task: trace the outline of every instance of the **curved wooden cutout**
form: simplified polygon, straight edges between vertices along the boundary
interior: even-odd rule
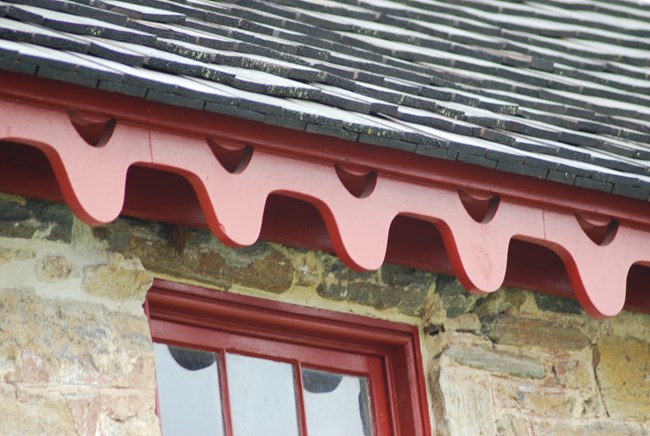
[[[219,239],[234,246],[250,245],[259,238],[267,197],[274,192],[311,202],[321,214],[336,252],[347,265],[358,270],[378,269],[385,259],[391,222],[400,215],[435,223],[440,232],[453,270],[468,289],[481,293],[492,292],[502,285],[506,272],[509,242],[514,237],[544,245],[560,255],[578,299],[592,316],[604,318],[617,314],[625,304],[626,278],[632,264],[650,264],[650,230],[623,221],[611,229],[611,222],[584,218],[588,225],[581,227],[573,211],[522,201],[459,192],[457,187],[442,183],[427,183],[418,178],[374,176],[372,195],[359,202],[332,172],[332,160],[317,160],[295,153],[278,152],[280,141],[267,149],[268,142],[261,142],[255,154],[235,138],[208,142],[203,137],[122,122],[116,126],[108,144],[102,148],[89,147],[73,127],[68,113],[64,110],[4,101],[0,106],[0,139],[34,145],[45,153],[51,164],[64,197],[74,212],[90,225],[114,220],[122,210],[127,170],[137,164],[179,173],[189,181],[196,193],[208,226]],[[239,177],[232,177],[225,167],[214,161],[220,154],[234,156],[228,165],[233,172],[247,170]],[[607,228],[596,246],[583,227]],[[367,188],[367,171],[355,171]],[[477,204],[485,206],[474,217],[468,212]],[[33,129],[35,122],[45,127]]]
[[[365,198],[372,194],[376,186],[377,174],[375,171],[357,170],[345,167],[337,163],[335,167],[338,178],[349,193],[358,198]]]
[[[208,138],[207,142],[214,155],[222,166],[227,171],[232,174],[241,174],[248,166],[252,157],[254,149],[251,145],[237,144],[227,144],[222,141],[218,142],[211,138]]]
[[[607,245],[615,238],[619,225],[618,221],[615,220],[605,219],[589,216],[582,214],[575,214],[576,218],[580,226],[584,232],[596,245],[603,246]]]
[[[489,223],[497,212],[500,201],[498,196],[487,194],[471,193],[464,190],[459,190],[458,193],[460,199],[467,213],[471,216],[473,220],[479,223]]]
[[[117,122],[114,118],[91,115],[73,111],[69,111],[68,116],[72,124],[77,132],[86,143],[94,147],[102,147],[108,143],[113,134]]]

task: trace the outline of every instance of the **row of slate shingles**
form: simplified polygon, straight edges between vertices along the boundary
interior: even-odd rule
[[[620,99],[628,100],[632,99],[632,101],[636,100],[640,103],[646,102],[644,98],[640,98],[632,94],[626,94],[615,89],[607,89],[593,85],[594,90],[589,87],[590,83],[588,83],[585,91],[598,95],[606,94],[607,95],[617,97]],[[578,85],[572,86],[566,79],[560,82],[555,82],[560,84],[560,90],[563,86],[566,89],[571,90],[571,88],[583,90],[584,88]],[[621,111],[623,110],[614,112],[622,115],[633,116],[638,116],[638,114],[631,111]],[[563,101],[561,96],[551,94],[549,98],[553,99]],[[514,74],[520,74],[516,70]],[[606,107],[606,110],[612,110],[612,109]],[[445,58],[448,59],[449,55]],[[598,109],[602,108],[596,107]],[[643,117],[642,113],[641,117]]]
[[[614,89],[614,91],[615,91],[615,90]]]
[[[35,59],[42,70],[47,72],[46,76],[61,79],[69,72],[73,70],[81,74],[72,81],[89,86],[92,79],[116,79],[122,73],[126,85],[139,85],[149,89],[145,97],[160,101],[202,109],[215,110],[265,121],[264,113],[279,122],[288,118],[303,122],[305,129],[324,133],[327,127],[333,132],[344,127],[369,142],[389,141],[411,151],[415,149],[417,143],[433,143],[408,129],[390,129],[383,123],[368,119],[356,119],[352,114],[323,106],[259,95],[253,92],[267,92],[285,97],[296,97],[315,98],[318,89],[307,85],[299,86],[297,91],[294,84],[285,85],[286,79],[268,74],[224,66],[210,67],[144,46],[133,45],[125,42],[104,41],[91,37],[78,36],[79,39],[104,48],[104,55],[110,50],[121,52],[121,60],[126,56],[134,63],[138,53],[152,66],[180,74],[184,72],[205,77],[205,70],[217,69],[219,76],[209,75],[211,79],[219,79],[234,82],[240,89],[236,90],[223,85],[179,76],[173,76],[140,69],[106,60],[97,59],[93,60],[83,55],[66,54],[44,48],[17,43],[6,43],[5,52],[9,50],[22,53],[23,60]],[[412,142],[398,141],[399,134],[412,137]],[[45,12],[49,17],[62,22],[62,16]],[[38,13],[37,9],[27,8],[32,20]],[[383,107],[382,102],[366,99],[370,107],[379,104]],[[60,76],[50,73],[55,68],[61,72]],[[238,103],[243,110],[238,112],[233,106]],[[34,27],[32,31],[38,34],[38,29]],[[114,90],[124,90],[115,85]],[[103,89],[110,89],[110,85],[105,85]],[[255,111],[246,111],[247,106]]]
[[[368,135],[362,132],[362,136],[360,138],[361,140],[365,140],[365,142],[376,142],[376,140],[371,136],[367,138],[364,138],[363,134]],[[421,142],[422,138],[417,137],[412,140],[415,142]],[[330,128],[332,128],[336,127],[336,123],[330,123]],[[384,132],[383,134],[378,136],[381,138],[383,136],[391,136]],[[391,126],[393,130],[398,130],[400,129],[395,129],[395,126]],[[411,143],[406,142],[407,146],[413,144]],[[313,113],[314,111],[314,107],[310,108]],[[365,126],[366,124],[361,123],[360,126]],[[413,136],[412,132],[407,132],[407,134],[411,133],[411,136]],[[402,132],[401,132],[403,136],[406,133]],[[276,105],[277,107],[277,103],[273,103]],[[331,114],[327,114],[329,115],[331,116]],[[333,118],[335,118],[336,117],[331,117]],[[298,113],[300,113],[299,110]],[[365,122],[368,123],[368,121]]]
[[[645,173],[645,166],[634,162],[624,162],[619,161],[619,156],[628,157],[632,156],[647,159],[646,152],[643,148],[629,147],[624,143],[614,140],[615,144],[608,144],[611,146],[618,147],[614,156],[607,156],[607,154],[599,156],[597,152],[591,152],[597,155],[590,155],[590,160],[597,160],[602,163],[603,159],[610,164],[621,168],[618,169],[639,173]],[[629,179],[621,180],[617,177],[608,175],[610,181],[602,180],[599,182],[582,182],[585,187],[596,183],[600,183],[607,186],[599,186],[598,189],[607,190],[611,189],[611,180],[618,182],[622,182],[630,195],[643,196],[647,194],[644,190],[633,187]],[[626,139],[632,137],[638,140],[641,140],[647,143],[647,136],[638,132],[627,131]],[[602,146],[601,138],[591,138],[596,141],[593,145]],[[491,122],[489,115],[481,119]],[[606,131],[613,130],[608,128],[610,126],[603,126]],[[582,180],[586,180],[586,177],[578,178],[578,183]],[[527,115],[536,115],[528,113]],[[557,121],[556,118],[551,121]]]

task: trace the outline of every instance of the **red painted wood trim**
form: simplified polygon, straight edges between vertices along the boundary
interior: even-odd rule
[[[232,416],[230,404],[230,397],[227,374],[227,364],[225,356],[225,350],[221,349],[217,353],[221,399],[222,415],[224,426],[224,432],[225,436],[234,436],[232,421]]]
[[[282,303],[158,280],[156,280],[147,297],[153,337],[185,346],[194,341],[200,348],[214,342],[205,332],[225,331],[227,335],[234,333],[262,341],[269,339],[283,343],[286,348],[307,346],[323,349],[323,353],[304,361],[318,368],[338,368],[347,371],[359,371],[369,365],[375,381],[371,388],[388,394],[389,409],[395,411],[377,428],[380,435],[391,434],[390,427],[396,425],[392,434],[406,436],[430,436],[426,387],[419,348],[419,335],[416,327],[369,318]],[[355,369],[337,357],[341,353],[360,356],[360,366]],[[383,387],[384,372],[392,382]],[[386,405],[377,403],[376,407],[387,409]]]
[[[293,361],[294,369],[294,381],[296,389],[296,406],[298,418],[299,432],[300,436],[308,436],[308,430],[306,418],[306,413],[304,405],[303,385],[302,372],[302,364],[298,361]]]
[[[435,225],[451,269],[471,292],[492,293],[506,281],[512,240],[544,247],[558,257],[566,273],[566,282],[552,290],[565,294],[570,288],[586,310],[597,319],[616,315],[625,305],[628,282],[641,287],[629,294],[628,305],[650,308],[650,298],[639,279],[627,280],[633,265],[650,265],[650,204],[450,162],[199,112],[169,107],[106,93],[62,93],[62,90],[73,91],[64,85],[50,90],[44,88],[50,82],[21,77],[24,86],[17,86],[18,76],[0,73],[0,94],[12,99],[0,100],[0,139],[32,145],[44,153],[56,177],[61,194],[76,214],[91,225],[113,221],[123,211],[127,199],[127,172],[140,166],[178,175],[188,181],[207,225],[218,238],[231,246],[252,245],[261,236],[268,197],[280,195],[310,203],[322,218],[332,248],[347,265],[360,271],[378,268],[388,256],[389,230],[400,216]],[[372,170],[373,190],[362,199],[351,195],[339,178],[341,166],[337,164],[353,161],[355,166],[345,171],[346,178]],[[585,222],[595,222],[593,218],[581,219],[576,214],[619,223],[611,241],[597,245],[583,229]],[[109,124],[111,136],[99,148],[88,145],[84,138],[90,134],[78,120],[117,119]],[[254,148],[246,166],[233,174],[219,163],[218,149]],[[179,204],[171,204],[166,215],[161,216],[141,204],[137,209],[146,219],[173,219]],[[482,198],[497,197],[488,217],[481,222],[475,220]],[[6,175],[0,185],[9,190],[17,183]],[[103,97],[101,107],[88,96]],[[167,193],[149,196],[164,200]],[[318,139],[318,147],[304,146]],[[467,203],[468,194],[479,206]],[[21,185],[14,192],[30,191]],[[57,195],[46,189],[45,195]]]

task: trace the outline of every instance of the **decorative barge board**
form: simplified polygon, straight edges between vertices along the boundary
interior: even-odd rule
[[[453,272],[470,291],[484,293],[494,292],[505,283],[576,298],[594,318],[614,317],[622,308],[650,312],[650,203],[421,154],[416,150],[399,150],[212,113],[169,105],[2,71],[0,81],[0,191],[66,202],[78,217],[92,226],[110,222],[121,214],[209,228],[224,243],[235,246],[251,245],[260,238],[308,247],[335,251],[348,266],[357,270],[374,270],[387,261],[442,272]],[[449,145],[432,137],[426,147],[444,150]]]

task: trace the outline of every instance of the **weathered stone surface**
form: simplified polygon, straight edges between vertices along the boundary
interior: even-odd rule
[[[246,265],[233,268],[233,283],[241,286],[268,291],[268,292],[281,293],[286,291],[291,288],[293,281],[293,273],[291,261],[283,254],[276,250],[270,249],[261,256],[253,258],[251,262]]]
[[[575,314],[585,314],[584,310],[580,305],[577,300],[567,298],[563,298],[536,292],[534,295],[535,302],[540,310],[562,313]]]
[[[260,242],[250,247],[234,249],[219,243],[209,232],[192,229],[184,229],[183,250],[178,250],[169,237],[169,226],[158,223],[148,223],[131,219],[120,219],[116,223],[94,230],[95,237],[106,240],[112,250],[120,251],[127,256],[140,258],[146,269],[175,277],[193,280],[225,289],[231,289],[234,285],[277,293],[286,292],[293,284],[293,265],[290,259],[271,244]]]
[[[0,435],[92,435],[96,434],[109,435],[160,435],[158,420],[154,412],[155,404],[155,390],[141,391],[100,389],[96,387],[51,388],[17,387],[0,383],[0,408],[2,415],[0,422]]]
[[[7,264],[11,262],[20,261],[31,259],[35,257],[34,251],[30,249],[17,248],[7,247],[0,247],[0,266]]]
[[[497,432],[496,434],[500,436],[522,436],[531,435],[530,424],[524,419],[518,416],[514,416],[510,414],[507,414],[503,416],[496,422]]]
[[[468,346],[461,344],[455,344],[446,349],[442,354],[449,357],[461,365],[496,373],[506,374],[518,377],[527,378],[543,378],[545,374],[544,365],[541,363],[531,358],[522,356],[514,355],[508,352],[479,346]]]
[[[522,383],[516,380],[500,379],[495,378],[492,384],[492,389],[496,404],[502,409],[508,410],[521,415],[532,416],[545,417],[557,419],[567,419],[572,417],[576,408],[577,400],[577,395],[573,391],[555,388],[548,388],[536,383]]]
[[[3,432],[4,400],[10,413],[14,402],[29,399],[65,424],[50,429],[57,434],[155,434],[158,428],[153,412],[154,368],[147,323],[144,317],[110,311],[96,300],[116,309],[123,306],[122,299],[141,299],[148,283],[139,264],[122,258],[142,258],[148,270],[167,276],[245,292],[249,289],[280,292],[291,289],[282,300],[309,297],[321,304],[343,307],[315,296],[364,305],[363,311],[379,317],[418,316],[427,336],[422,339],[426,370],[432,377],[432,407],[437,421],[436,434],[581,434],[650,434],[648,374],[650,325],[649,315],[624,313],[604,323],[591,320],[568,301],[506,288],[483,298],[469,293],[454,279],[393,266],[367,273],[353,273],[333,255],[263,243],[244,249],[232,249],[221,244],[208,232],[186,228],[182,250],[170,242],[168,225],[121,218],[116,223],[93,229],[93,259],[80,262],[77,250],[90,248],[72,237],[70,246],[57,253],[62,244],[38,241],[10,241],[0,249],[0,267],[6,272],[14,268],[7,262],[16,262],[30,277],[29,284],[14,280],[15,286],[33,286],[39,289],[5,289],[0,291],[0,434],[11,434],[13,427]],[[70,215],[65,207],[54,206],[55,214],[43,203],[31,210],[36,203],[0,197],[0,236],[8,231],[10,216],[18,222],[16,233],[22,238],[51,239],[64,234]],[[69,284],[79,287],[81,272],[83,285],[92,295],[62,291]],[[122,254],[105,260],[104,245]],[[47,434],[35,422],[26,432]],[[3,216],[2,201],[14,204]],[[88,302],[61,299],[66,297],[88,298]],[[117,303],[93,297],[97,295],[116,299]],[[65,259],[71,260],[74,268],[68,272]],[[31,260],[46,253],[51,259]],[[498,345],[490,345],[483,334],[487,335]]]
[[[526,300],[526,291],[504,287],[478,300],[475,310],[475,312],[481,319],[486,318],[491,318],[506,313],[523,305]]]
[[[484,330],[488,337],[496,343],[508,345],[520,345],[529,346],[564,352],[568,350],[581,350],[590,345],[589,338],[576,328],[561,325],[548,321],[537,319],[504,317],[500,317],[484,325]]]
[[[84,291],[91,295],[99,296],[115,300],[127,300],[134,299],[143,301],[147,290],[151,287],[152,281],[152,277],[149,272],[143,271],[139,261],[125,259],[120,255],[114,255],[111,259],[110,263],[89,266],[84,269],[83,286]]]
[[[447,316],[451,318],[467,313],[474,309],[477,303],[482,297],[470,293],[453,277],[441,275],[437,277],[436,286],[436,291],[441,295],[447,312]]]
[[[5,383],[26,383],[37,386],[88,384],[152,389],[154,385],[154,361],[148,324],[144,314],[137,316],[109,311],[102,305],[72,301],[43,299],[28,289],[0,289],[0,347],[0,369]]]
[[[437,423],[438,434],[443,434],[451,436],[480,435],[492,435],[496,433],[496,426],[492,399],[488,381],[483,377],[476,377],[464,371],[457,371],[443,367],[437,374],[433,374],[433,408]]]
[[[75,272],[75,268],[72,262],[64,256],[56,255],[50,255],[38,259],[35,264],[35,271],[36,277],[40,280],[48,282],[56,282],[66,280]]]
[[[218,281],[224,282],[225,287],[229,288],[235,285],[262,290],[275,293],[281,293],[290,289],[293,283],[293,267],[290,259],[270,244],[264,243],[258,243],[250,247],[235,249],[224,246],[213,240],[209,250],[201,250],[196,252],[200,262],[196,271],[203,277],[214,278]]]
[[[390,265],[384,265],[379,271],[361,273],[352,271],[342,264],[340,260],[332,256],[328,256],[324,263],[324,273],[323,281],[317,286],[317,291],[322,297],[338,301],[349,301],[373,307],[380,310],[395,308],[401,312],[410,315],[422,315],[429,292],[434,285],[435,275],[422,271]]]
[[[615,418],[645,421],[650,420],[650,343],[633,338],[623,338],[616,336],[603,336],[597,344],[597,363],[596,372],[605,404],[609,415]]]
[[[0,199],[0,236],[14,238],[33,238],[69,242],[73,216],[66,206],[37,200],[23,199],[17,197],[2,195]]]
[[[644,341],[650,341],[650,315],[641,313],[622,312],[606,322],[612,334],[625,338],[635,338]]]
[[[324,255],[323,253],[309,250],[294,248],[292,257],[294,270],[295,285],[315,289],[321,281],[321,277],[323,276],[323,263],[321,259]]]
[[[553,391],[546,389],[539,392],[526,393],[523,400],[529,410],[534,414],[538,416],[543,416],[555,418],[571,418],[576,407],[576,398],[566,391]]]
[[[588,421],[573,420],[535,419],[532,426],[534,435],[571,436],[647,436],[647,431],[643,429],[641,425],[632,423],[620,422],[610,420]]]
[[[154,412],[155,404],[155,390],[145,392],[141,391],[110,389],[101,389],[99,396],[100,409],[98,415],[99,433],[110,435],[117,434],[139,436],[156,435],[160,434],[158,420]]]
[[[67,407],[73,417],[76,431],[80,435],[85,435],[96,434],[98,430],[99,413],[101,408],[98,389],[87,389],[79,388],[64,394]]]
[[[77,434],[73,418],[62,395],[55,391],[26,390],[20,389],[0,382],[0,409],[2,416],[0,420],[0,435],[73,435]]]
[[[551,368],[552,374],[552,382],[557,385],[571,389],[575,389],[590,390],[596,387],[595,372],[593,366],[593,357],[590,349],[584,350],[585,352],[569,355],[565,355],[560,358],[553,359]]]
[[[453,318],[445,320],[444,326],[445,330],[449,331],[453,331],[470,332],[479,333],[481,329],[481,323],[478,317],[475,313],[469,313]]]

